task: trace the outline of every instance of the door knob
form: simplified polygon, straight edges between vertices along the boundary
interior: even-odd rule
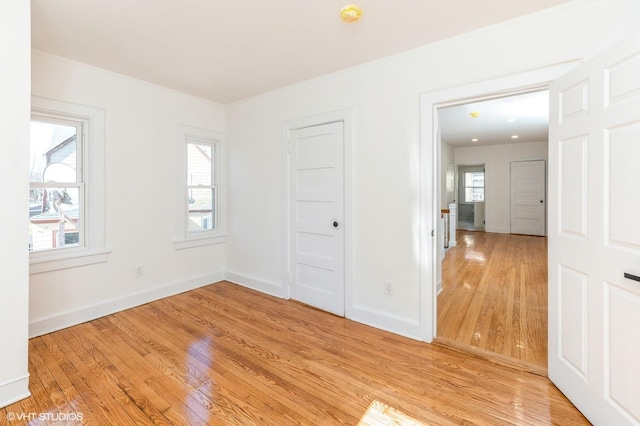
[[[338,222],[336,221],[333,222],[333,227],[336,228],[338,227]]]

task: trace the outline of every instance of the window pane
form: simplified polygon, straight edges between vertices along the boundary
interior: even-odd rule
[[[187,166],[188,177],[187,184],[194,186],[198,185],[209,186],[213,185],[212,178],[212,167],[213,159],[212,155],[213,151],[211,145],[196,144],[190,143],[187,146],[187,156],[188,168]]]
[[[79,187],[67,187],[65,188],[31,188],[30,196],[29,216],[30,220],[29,231],[29,251],[47,250],[79,245],[81,226],[79,212]]]
[[[215,197],[214,189],[208,188],[189,188],[189,198],[188,202],[189,208],[188,228],[189,232],[193,232],[211,230],[215,228],[214,218],[213,201]]]
[[[484,185],[484,172],[468,172],[466,173],[465,174],[465,186],[468,187],[472,186],[477,187],[483,187]]]
[[[30,149],[30,181],[35,182],[64,182],[68,183],[77,181],[76,169],[78,165],[77,150],[77,128],[73,126],[42,122],[32,121],[31,126]]]
[[[465,188],[465,202],[472,202],[472,188]]]

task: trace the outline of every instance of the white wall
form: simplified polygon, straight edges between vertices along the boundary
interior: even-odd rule
[[[28,218],[24,211],[28,201],[28,168],[29,150],[28,143],[30,112],[30,2],[0,2],[0,95],[0,126],[2,138],[0,142],[0,192],[2,199],[0,214],[0,299],[0,408],[28,396],[28,298]]]
[[[281,125],[283,121],[350,107],[354,110],[353,152],[352,199],[353,214],[345,224],[353,239],[352,272],[346,278],[348,291],[352,293],[353,306],[347,308],[353,319],[417,338],[425,336],[425,323],[421,321],[420,303],[426,296],[420,293],[419,274],[418,202],[408,200],[408,192],[419,186],[419,94],[526,71],[578,58],[590,57],[622,38],[635,32],[640,14],[640,3],[635,0],[584,0],[495,26],[361,66],[339,72],[230,105],[228,109],[227,134],[229,138],[229,217],[232,218],[227,249],[227,267],[236,281],[282,295],[287,295],[282,273],[283,215],[283,157],[281,147]],[[395,284],[393,297],[384,296],[383,283],[387,279]]]
[[[175,202],[177,187],[184,181],[176,172],[176,135],[178,123],[224,133],[225,121],[224,106],[33,50],[32,63],[32,93],[37,96],[104,109],[106,118],[106,222],[107,248],[111,250],[106,263],[31,275],[30,280],[30,305],[31,335],[36,335],[90,319],[174,293],[222,279],[225,266],[225,246],[220,244],[175,251],[173,243],[176,214]],[[137,279],[134,273],[135,265],[144,265],[144,275]]]
[[[440,208],[444,209],[448,208],[449,201],[447,199],[446,184],[446,180],[447,166],[450,164],[454,165],[454,148],[445,142],[441,142],[440,182]],[[453,199],[458,199],[454,192]]]
[[[510,161],[537,160],[547,160],[548,142],[544,142],[521,143],[506,145],[499,145],[464,147],[454,149],[454,156],[456,165],[466,165],[485,164],[485,232],[510,233]]]

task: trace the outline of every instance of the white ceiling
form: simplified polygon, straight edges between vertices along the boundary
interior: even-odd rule
[[[532,93],[516,95],[438,109],[441,140],[454,147],[505,144],[528,142],[542,142],[548,140],[548,130],[549,96],[547,90]],[[480,114],[475,118],[471,117],[472,112]],[[519,136],[514,140],[513,135]]]
[[[364,10],[360,22],[348,24],[339,20],[339,11],[347,2],[343,0],[32,0],[32,46],[37,49],[222,103],[227,103],[390,55],[567,2],[570,0],[360,0],[356,3]]]

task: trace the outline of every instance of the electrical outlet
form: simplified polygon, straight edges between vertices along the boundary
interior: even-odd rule
[[[136,277],[140,277],[143,276],[144,272],[144,269],[142,265],[138,265],[136,266],[135,267],[135,275]]]
[[[385,281],[384,284],[384,293],[385,295],[392,296],[393,294],[393,283],[389,281]]]

